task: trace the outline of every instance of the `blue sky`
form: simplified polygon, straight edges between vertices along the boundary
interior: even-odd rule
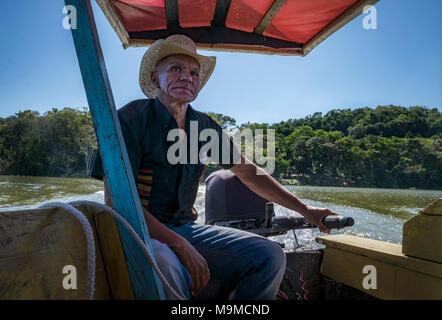
[[[377,30],[367,30],[362,27],[362,15],[334,34],[305,57],[291,57],[268,55],[206,51],[201,53],[217,56],[217,66],[212,77],[198,97],[192,104],[197,110],[218,112],[234,117],[239,125],[248,121],[273,123],[289,119],[299,118],[318,112],[325,113],[334,109],[395,104],[405,106],[421,105],[442,110],[442,26],[441,22],[442,0],[381,0],[376,4],[377,14]],[[23,110],[30,109],[43,113],[54,107],[88,107],[70,31],[62,27],[64,0],[42,0],[38,1],[18,0],[10,1],[0,0],[0,36],[2,43],[0,54],[0,117],[6,117]],[[98,31],[117,108],[132,100],[144,97],[138,85],[139,64],[146,48],[130,48],[125,51],[116,35],[93,0]]]

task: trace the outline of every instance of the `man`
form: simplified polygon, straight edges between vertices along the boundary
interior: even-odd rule
[[[173,35],[165,39],[158,40],[150,46],[143,58],[140,70],[140,85],[143,91],[150,99],[133,101],[118,111],[121,126],[141,201],[156,258],[161,269],[179,292],[187,298],[198,293],[204,288],[211,277],[218,280],[236,284],[231,299],[274,299],[280,285],[285,269],[285,256],[279,245],[263,237],[238,230],[209,225],[198,225],[194,223],[198,214],[193,207],[204,168],[202,156],[196,163],[189,160],[195,155],[187,152],[179,163],[171,161],[171,148],[176,142],[170,139],[170,133],[178,130],[178,139],[199,155],[205,143],[199,140],[197,150],[192,148],[187,138],[193,125],[197,123],[198,133],[208,128],[218,133],[219,152],[214,151],[206,154],[225,169],[229,169],[247,186],[261,197],[301,213],[309,222],[318,226],[321,231],[330,232],[320,221],[326,216],[334,213],[329,210],[307,206],[264,171],[242,156],[215,121],[203,113],[194,110],[188,103],[195,100],[199,92],[208,80],[215,67],[215,57],[207,57],[199,55],[192,40],[182,35]],[[99,178],[103,177],[100,161],[96,161],[92,176]],[[228,161],[221,161],[221,153],[228,147]],[[106,203],[110,204],[108,190],[105,182]]]

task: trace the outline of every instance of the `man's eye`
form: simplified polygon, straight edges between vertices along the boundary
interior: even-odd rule
[[[172,69],[173,70],[171,71],[178,72],[181,70],[179,66],[173,66]]]
[[[199,73],[194,71],[193,72],[192,70],[191,75],[195,77],[199,76]]]

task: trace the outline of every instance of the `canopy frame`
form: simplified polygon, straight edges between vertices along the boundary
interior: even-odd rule
[[[182,28],[179,24],[179,13],[178,0],[164,0],[167,20],[167,29],[136,31],[128,32],[124,26],[109,0],[96,0],[102,10],[121,41],[124,48],[135,47],[147,47],[157,39],[165,38],[173,34],[184,34],[193,39],[198,48],[205,50],[240,52],[302,56],[306,56],[323,41],[362,13],[365,6],[373,5],[380,0],[359,0],[332,21],[305,43],[294,42],[263,35],[265,31],[287,0],[275,0],[252,32],[248,32],[227,28],[225,24],[232,0],[217,0],[211,26],[205,27]]]

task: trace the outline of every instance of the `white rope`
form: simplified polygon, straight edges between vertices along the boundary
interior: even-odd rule
[[[93,233],[92,228],[88,220],[83,213],[71,205],[66,203],[60,202],[52,202],[41,205],[40,208],[61,208],[70,213],[79,221],[82,226],[85,233],[86,238],[87,242],[87,274],[86,297],[87,300],[92,300],[94,295],[95,287],[95,245]]]
[[[87,292],[86,296],[88,300],[93,298],[95,275],[95,247],[92,229],[87,219],[82,212],[75,208],[74,205],[87,205],[99,208],[110,214],[120,222],[128,231],[142,250],[145,255],[164,286],[164,291],[165,291],[176,300],[186,300],[180,295],[179,295],[169,283],[161,272],[156,262],[144,243],[129,223],[121,215],[111,208],[105,205],[91,201],[85,200],[81,200],[68,203],[54,202],[45,204],[40,207],[60,207],[73,214],[80,222],[85,230],[86,238],[88,242],[87,248],[88,250],[88,279]]]

